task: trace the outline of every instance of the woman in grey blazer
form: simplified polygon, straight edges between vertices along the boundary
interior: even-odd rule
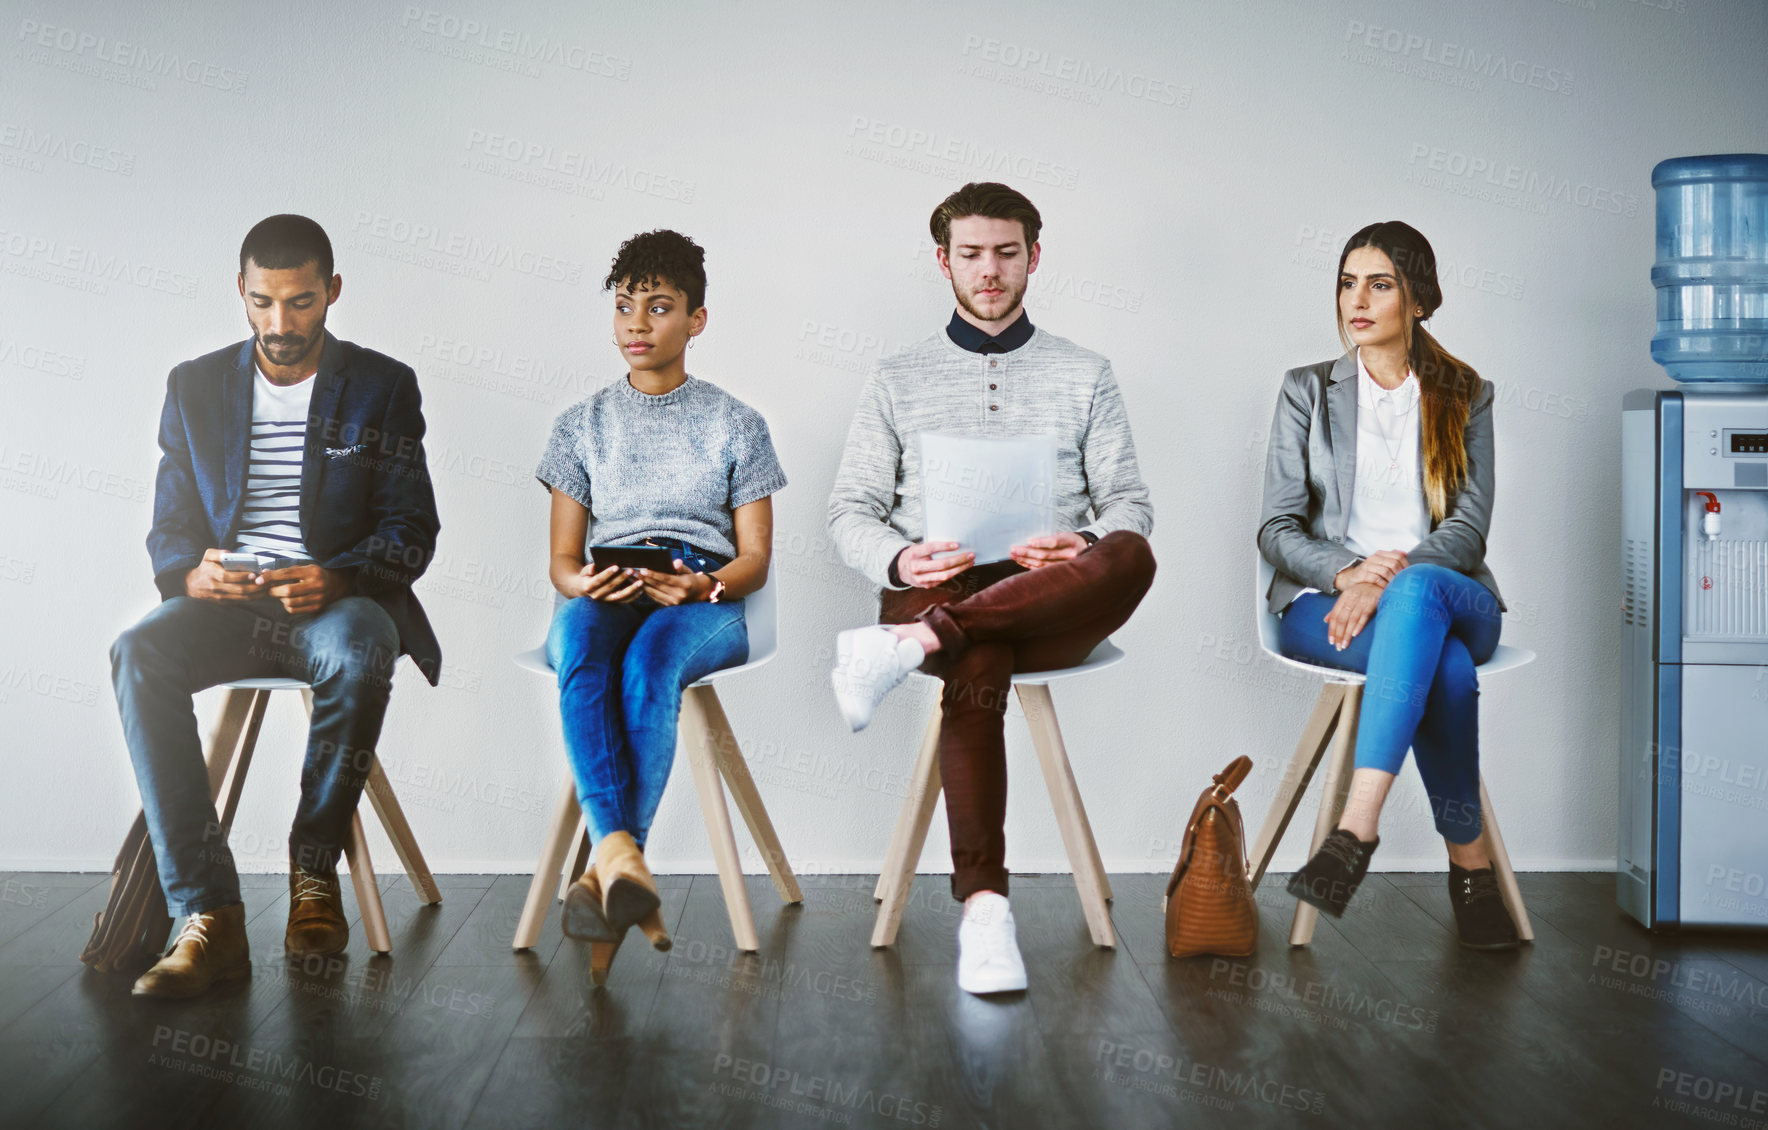
[[[1289,884],[1290,893],[1338,917],[1367,871],[1382,805],[1409,748],[1413,750],[1450,858],[1450,890],[1461,942],[1476,949],[1514,948],[1518,939],[1480,840],[1476,667],[1497,647],[1504,605],[1484,558],[1493,494],[1492,385],[1444,349],[1421,324],[1442,304],[1434,254],[1424,235],[1400,221],[1387,221],[1360,229],[1344,246],[1337,278],[1338,325],[1344,356],[1286,372],[1270,433],[1259,549],[1275,570],[1267,601],[1281,619],[1281,649],[1294,659],[1366,673],[1349,801],[1338,826]]]

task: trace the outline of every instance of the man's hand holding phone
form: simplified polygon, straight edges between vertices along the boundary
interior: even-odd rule
[[[212,548],[205,551],[202,562],[185,575],[185,594],[196,599],[224,602],[246,601],[265,595],[265,589],[259,579],[261,574],[254,570],[226,568],[227,564],[243,564],[233,552]]]
[[[904,548],[896,558],[897,573],[902,582],[913,587],[930,588],[937,586],[969,569],[975,562],[975,553],[970,551],[952,552],[959,549],[959,542],[943,541],[917,543]]]

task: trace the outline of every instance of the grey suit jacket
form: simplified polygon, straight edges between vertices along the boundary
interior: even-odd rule
[[[1356,466],[1357,363],[1349,353],[1336,359],[1286,371],[1268,438],[1263,505],[1257,540],[1261,553],[1276,569],[1266,598],[1271,612],[1278,613],[1306,586],[1333,594],[1336,574],[1359,557],[1344,545]],[[1494,489],[1492,410],[1495,388],[1482,378],[1470,408],[1465,437],[1468,466],[1467,480],[1449,502],[1448,513],[1407,556],[1410,564],[1437,564],[1451,568],[1483,584],[1504,605],[1496,583],[1484,560]]]

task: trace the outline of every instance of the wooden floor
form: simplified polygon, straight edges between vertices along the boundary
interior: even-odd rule
[[[1343,920],[1322,921],[1312,949],[1290,950],[1280,885],[1265,891],[1260,954],[1247,960],[1164,957],[1159,875],[1113,876],[1118,951],[1094,949],[1067,876],[1015,876],[1011,897],[1032,986],[1027,994],[979,1001],[953,985],[957,909],[941,876],[918,877],[896,948],[870,950],[873,876],[806,878],[803,906],[781,907],[766,876],[750,878],[762,954],[734,955],[715,876],[662,879],[675,950],[658,955],[633,932],[604,991],[588,988],[586,947],[561,938],[556,907],[534,952],[509,951],[526,877],[443,876],[444,902],[423,909],[400,877],[383,880],[395,953],[370,958],[357,925],[344,958],[291,965],[281,955],[287,880],[247,877],[253,977],[193,1003],[139,1002],[128,997],[129,979],[87,973],[76,958],[105,894],[105,875],[0,875],[0,1127],[813,1127],[1139,1127],[1748,1126],[1768,1117],[1768,947],[1757,935],[1650,936],[1616,911],[1608,875],[1523,874],[1538,941],[1517,954],[1476,954],[1455,946],[1443,875],[1372,875]]]

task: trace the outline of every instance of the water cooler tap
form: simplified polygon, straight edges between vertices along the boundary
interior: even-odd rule
[[[1703,535],[1710,540],[1717,539],[1721,531],[1721,506],[1715,494],[1705,491],[1696,491],[1695,494],[1706,499],[1705,510],[1701,526]]]

